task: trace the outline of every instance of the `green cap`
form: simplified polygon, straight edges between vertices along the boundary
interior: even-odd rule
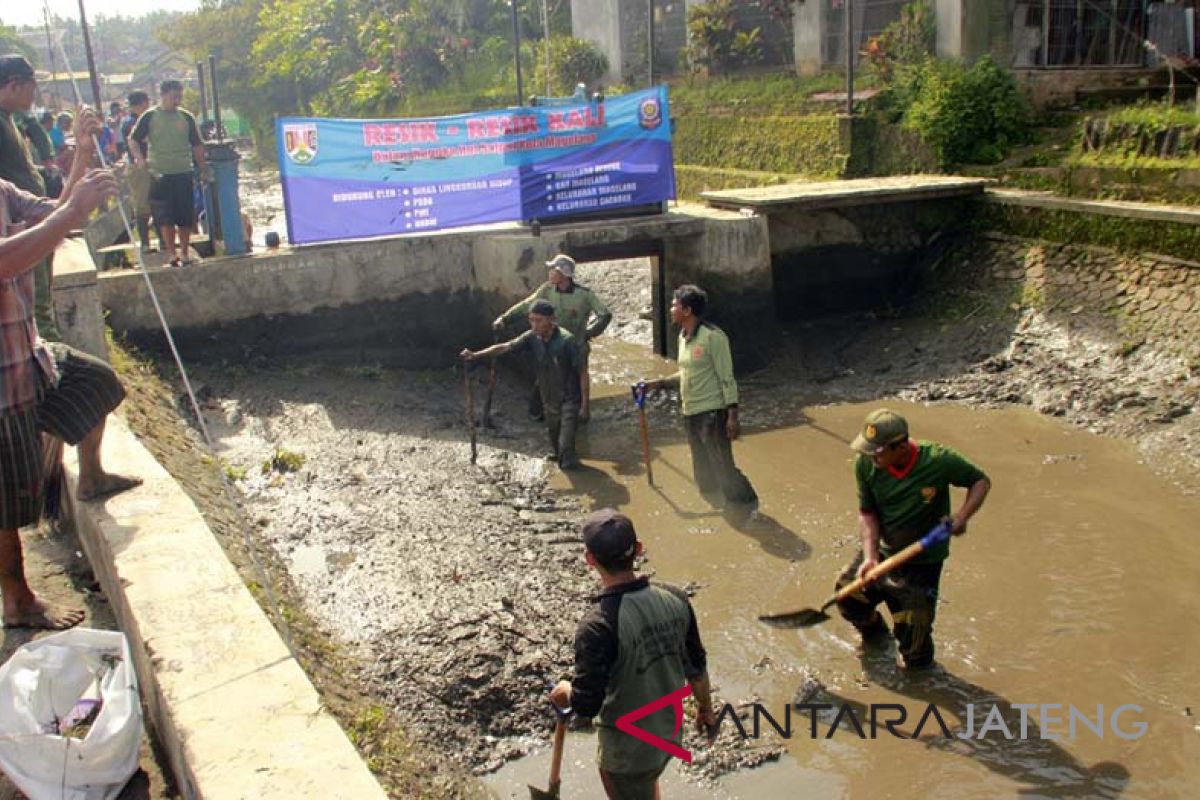
[[[902,416],[887,409],[879,409],[868,414],[863,423],[862,429],[851,444],[852,449],[869,456],[873,455],[886,446],[908,438],[908,424]]]

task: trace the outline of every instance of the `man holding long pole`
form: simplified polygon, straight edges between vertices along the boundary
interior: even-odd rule
[[[728,336],[719,328],[704,319],[708,304],[707,294],[697,285],[682,285],[675,291],[670,311],[673,323],[679,327],[678,356],[679,371],[670,377],[644,382],[648,390],[670,385],[679,385],[684,422],[692,457],[694,476],[700,492],[715,505],[723,504],[729,511],[753,512],[758,507],[758,496],[747,478],[734,464],[731,444],[740,434],[738,411],[738,393]]]

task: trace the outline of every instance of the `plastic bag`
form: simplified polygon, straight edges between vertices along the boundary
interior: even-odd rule
[[[121,632],[75,628],[25,644],[0,669],[0,768],[30,800],[113,800],[138,768],[142,729],[142,716],[136,676],[127,641]]]

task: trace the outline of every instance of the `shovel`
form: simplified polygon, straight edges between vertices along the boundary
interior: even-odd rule
[[[482,413],[481,423],[484,428],[495,428],[491,418],[491,409],[494,392],[497,382],[497,359],[492,357],[489,371],[488,386]],[[494,338],[494,342],[498,343],[500,339],[498,332]]]
[[[549,784],[548,789],[542,790],[529,784],[531,800],[556,800],[560,799],[561,779],[561,768],[565,739],[567,721],[571,713],[570,709],[561,709],[554,705],[556,717]]]
[[[864,576],[857,579],[843,587],[823,603],[819,609],[808,608],[772,614],[759,615],[758,619],[774,626],[789,628],[809,627],[825,622],[830,618],[826,611],[837,602],[858,591],[867,583],[875,580],[889,573],[926,550],[948,540],[952,523],[948,520],[944,520],[927,533],[923,538],[913,543],[876,566]]]
[[[647,390],[645,382],[639,382],[631,387],[634,400],[639,412],[640,430],[644,464],[646,468],[648,482],[652,487],[654,484],[650,453],[648,427],[645,405]]]
[[[472,465],[476,464],[477,454],[476,424],[474,410],[474,404],[469,362],[463,362],[463,368],[466,418],[469,434]]]

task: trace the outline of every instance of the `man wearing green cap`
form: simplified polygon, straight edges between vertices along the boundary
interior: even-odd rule
[[[981,469],[952,449],[934,442],[910,440],[906,419],[887,408],[869,413],[851,447],[859,453],[854,465],[858,492],[861,550],[836,581],[839,589],[870,570],[878,563],[921,538],[945,518],[951,519],[953,536],[964,534],[968,520],[980,509],[992,485]],[[883,641],[888,629],[876,607],[885,602],[891,614],[902,668],[923,669],[933,665],[934,645],[932,634],[942,565],[949,554],[949,541],[925,551],[880,580],[838,602],[839,612],[859,630],[864,646]],[[967,496],[957,512],[951,516],[950,485],[968,489]]]
[[[499,331],[509,324],[526,315],[536,301],[543,300],[552,304],[556,310],[558,325],[574,337],[582,359],[580,420],[586,422],[590,415],[590,372],[588,366],[590,340],[601,334],[614,316],[592,290],[575,282],[576,261],[568,255],[561,254],[546,262],[549,277],[531,295],[507,310],[493,322],[493,329]],[[537,417],[537,403],[531,402],[530,414]]]

